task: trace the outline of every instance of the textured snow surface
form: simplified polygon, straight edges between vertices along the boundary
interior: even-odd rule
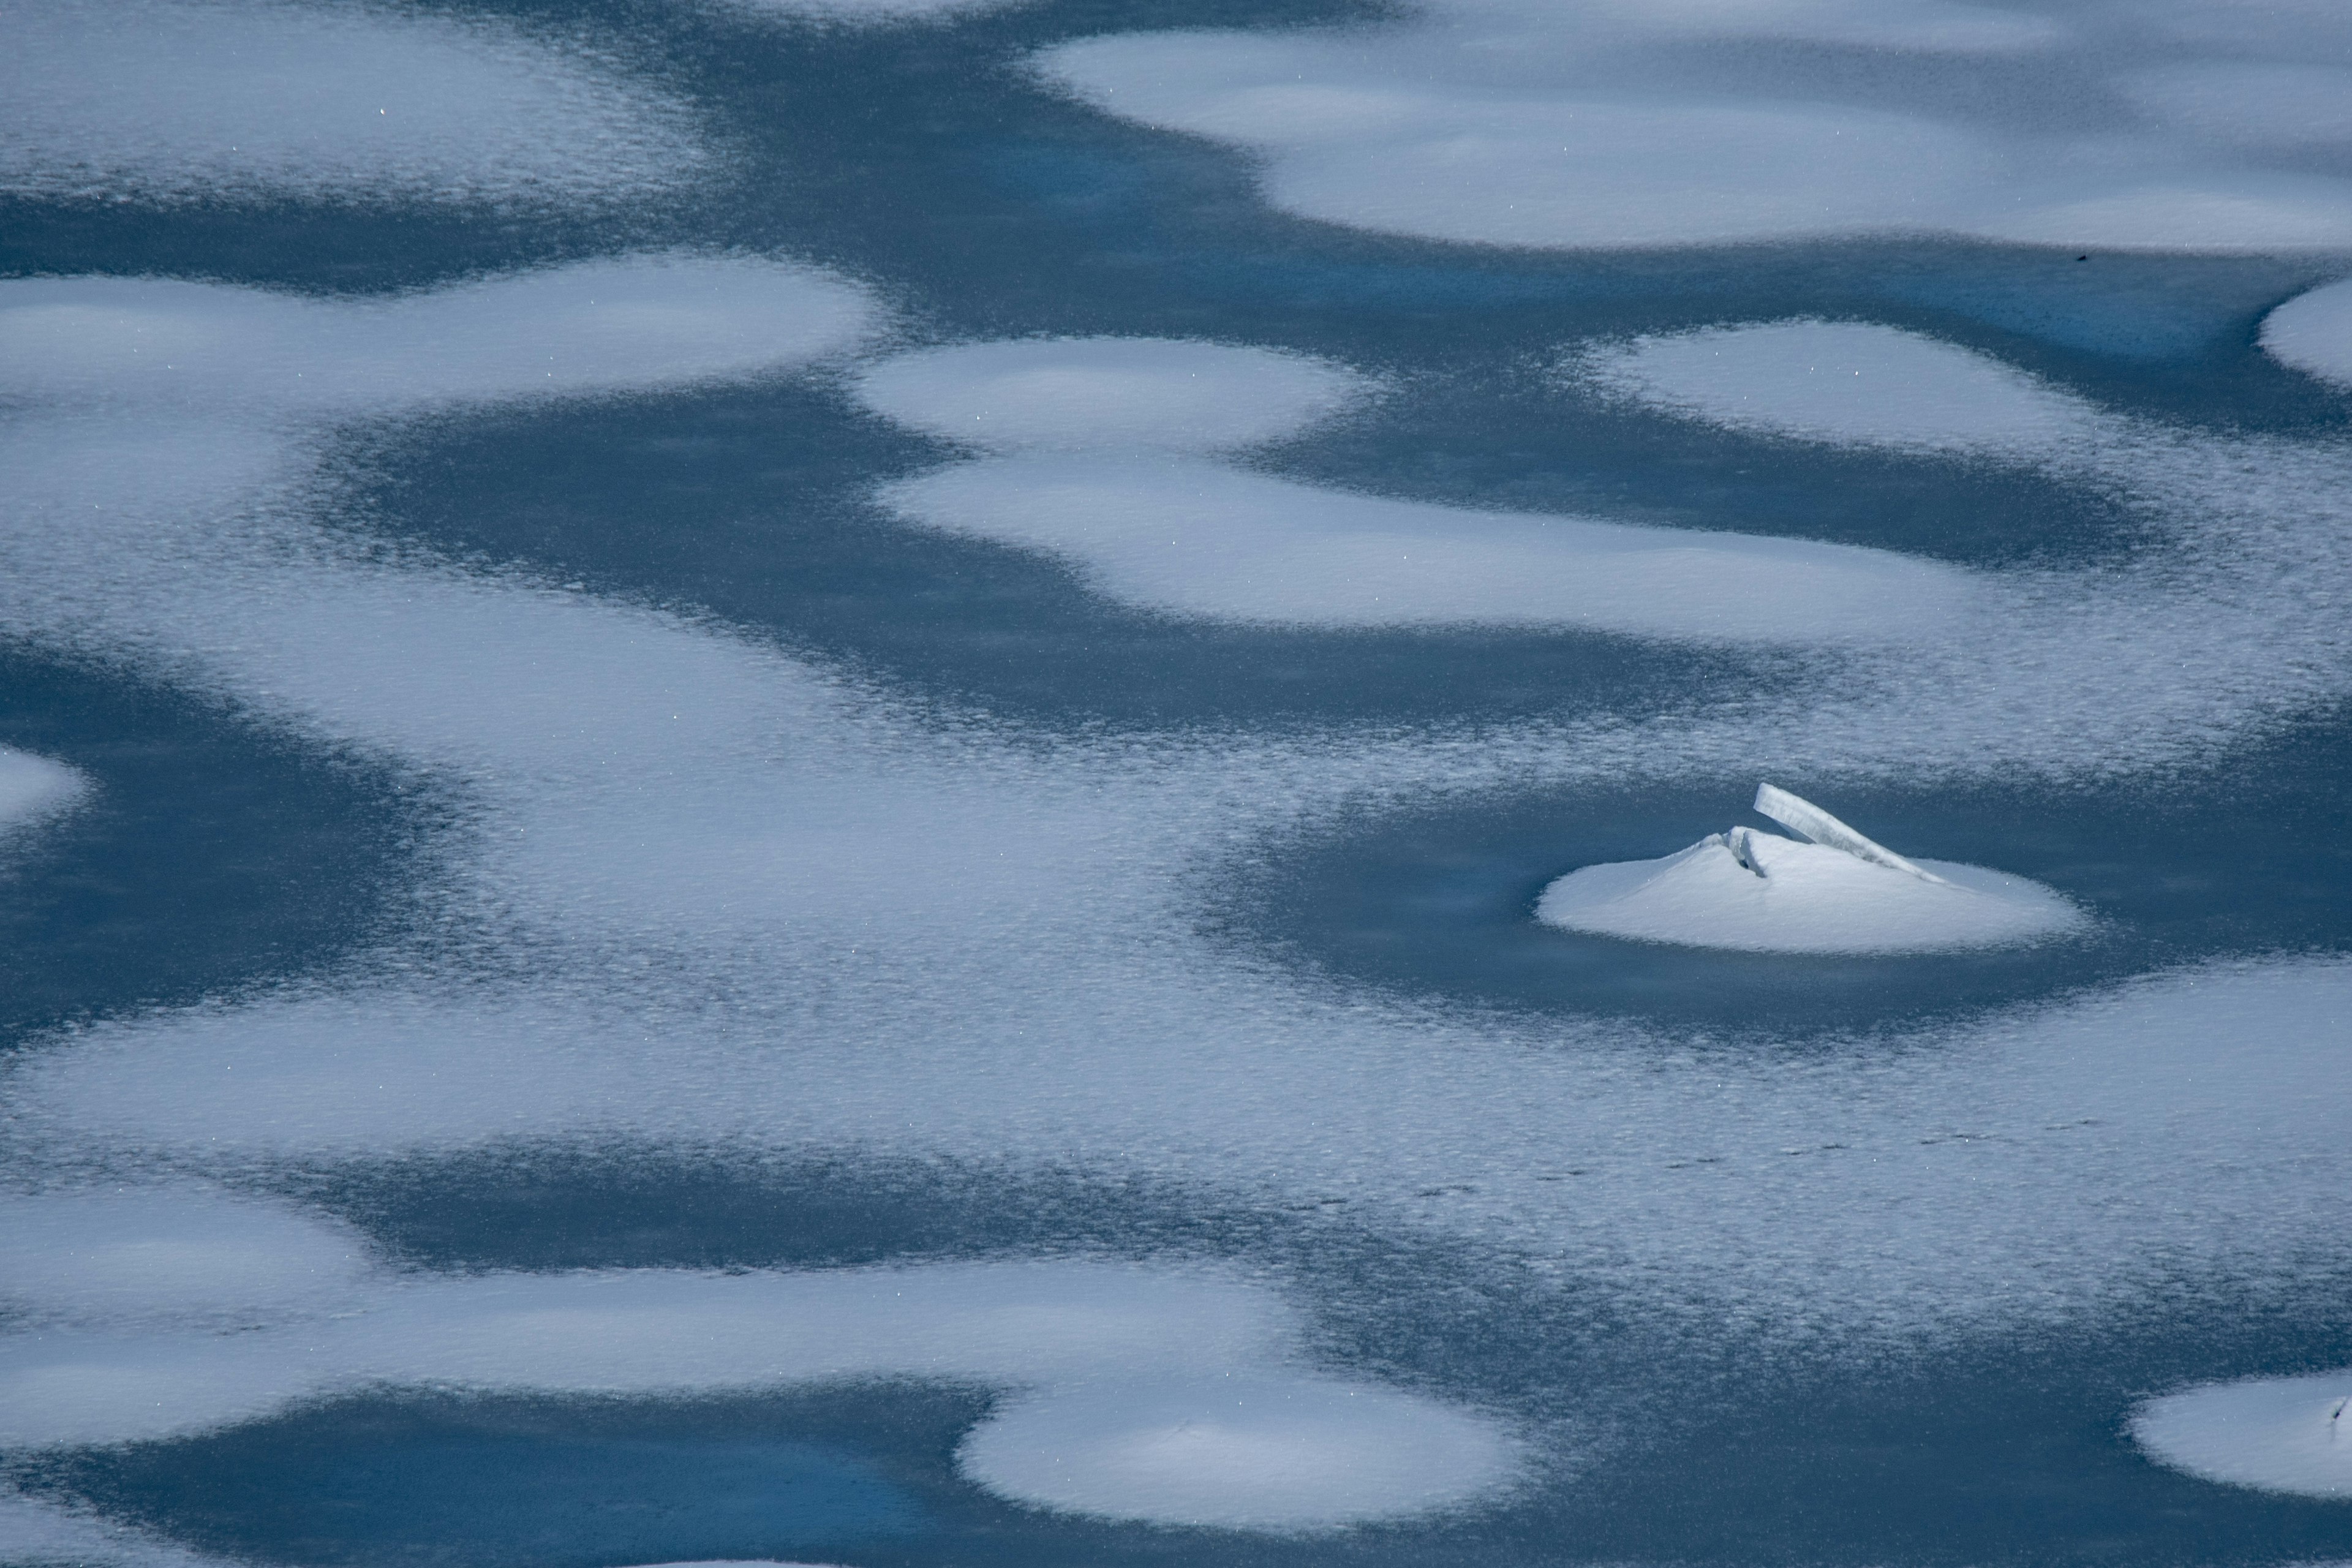
[[[1160,339],[1091,338],[979,342],[898,355],[862,374],[856,386],[865,402],[877,412],[918,429],[988,449],[1118,447],[1201,452],[1278,439],[1346,407],[1370,392],[1370,379],[1331,362],[1265,350]]]
[[[1740,863],[1719,835],[1664,858],[1587,866],[1551,882],[1538,902],[1537,918],[1562,929],[1651,942],[1752,952],[1889,953],[2004,945],[2064,932],[2086,923],[2082,912],[2055,892],[2024,879],[1980,868],[1935,861],[1918,863],[1947,881],[1937,884],[1837,849],[1757,833],[1747,839],[1761,874]]]
[[[1031,4],[1034,0],[708,0],[757,15],[800,22],[846,27],[868,27],[950,22]]]
[[[111,1022],[9,1068],[19,1136],[46,1150],[136,1147],[205,1168],[292,1153],[342,1157],[521,1135],[683,1137],[783,1149],[809,1140],[1024,1163],[1099,1161],[1271,1202],[1340,1182],[1372,1213],[1507,1238],[1646,1294],[1661,1280],[1791,1333],[2075,1310],[2190,1256],[2252,1267],[2336,1215],[2352,1183],[2309,1178],[2347,1158],[2329,1107],[2345,1051],[2341,973],[2323,963],[2201,971],[1986,1026],[1890,1071],[1917,1079],[1885,1101],[1810,1070],[1774,1071],[1729,1101],[1716,1073],[1619,1072],[1655,1047],[1619,1026],[1560,1025],[1577,1048],[1530,1054],[1504,1025],[1363,1010],[1192,939],[1188,887],[1220,845],[1340,804],[1546,780],[1557,789],[1829,762],[1856,769],[2108,771],[2188,760],[2352,687],[2341,616],[2344,467],[2330,452],[2219,437],[2102,447],[2100,457],[2199,545],[2194,571],[2058,577],[1984,627],[1969,621],[1861,681],[1695,724],[1531,726],[1516,732],[1012,746],[908,726],[835,676],[773,649],[646,610],[437,567],[344,554],[309,523],[304,449],[275,433],[279,404],[227,422],[123,406],[90,391],[81,410],[23,416],[0,430],[7,510],[0,623],[55,643],[156,661],[311,733],[450,770],[486,814],[460,872],[530,959],[530,980],[481,988],[417,977]],[[795,1049],[751,1054],[689,996],[712,984],[747,1000]],[[1621,1133],[1724,1154],[1695,1177],[1622,1159]],[[11,371],[25,384],[78,385],[80,348],[62,337]],[[2014,1155],[1921,1142],[1935,1129],[1990,1119],[2015,1130]],[[1780,1158],[1792,1142],[1876,1149],[1868,1167]],[[1536,1175],[1564,1157],[1594,1163],[1573,1205]],[[2070,1113],[2137,1131],[2112,1141],[2048,1132]],[[492,367],[461,385],[521,385],[523,371]],[[2200,1113],[2178,1127],[2171,1096],[2193,1083]],[[1960,1183],[1953,1159],[1997,1163]]]
[[[199,1189],[150,1191],[126,1188],[0,1198],[0,1305],[27,1320],[46,1322],[271,1316],[337,1303],[348,1296],[368,1262],[362,1245],[348,1229],[288,1207]]]
[[[2059,455],[2099,434],[2099,416],[2090,405],[1991,358],[1916,332],[1877,324],[1799,320],[1644,337],[1573,353],[1565,365],[1571,380],[1692,417],[1735,427],[1818,441],[1913,450],[1980,453],[2026,460]]]
[[[1615,523],[1580,517],[1482,511],[1329,490],[1199,461],[1041,455],[967,464],[889,485],[882,498],[900,517],[922,526],[1034,549],[1073,562],[1098,591],[1123,602],[1177,614],[1230,620],[1339,626],[1486,624],[1572,626],[1697,641],[1918,640],[1952,633],[1978,596],[1969,572],[1882,551],[1806,541]]]
[[[80,1568],[231,1568],[230,1563],[154,1537],[119,1522],[101,1519],[89,1512],[11,1492],[0,1491],[0,1544],[15,1562],[44,1564],[69,1563]]]
[[[1727,1323],[1758,1355],[2078,1321],[2216,1269],[2250,1290],[2281,1286],[2312,1237],[2352,1226],[2352,1146],[2341,1135],[2352,978],[2341,963],[2215,963],[1840,1056],[1683,1053],[1636,1025],[1434,1014],[1247,962],[1200,933],[1201,889],[1235,845],[1343,812],[1489,788],[1620,791],[1643,780],[1842,768],[1857,776],[2108,777],[2197,762],[2352,692],[2346,460],[2325,446],[2095,422],[2080,461],[2143,505],[2175,543],[2145,562],[2038,574],[1963,573],[1881,552],[1461,510],[1325,491],[1188,452],[1150,449],[1146,434],[1198,416],[1191,374],[1119,379],[1116,435],[1042,417],[1020,451],[944,466],[888,492],[928,524],[1061,552],[1150,604],[1349,623],[1393,583],[1418,616],[1572,584],[1595,538],[1707,551],[1769,624],[1775,559],[1855,562],[1898,585],[1970,584],[1981,599],[1910,614],[1870,661],[1731,713],[1412,732],[1043,739],[915,721],[837,670],[747,636],[525,577],[352,547],[307,432],[322,418],[771,374],[852,348],[872,305],[824,275],[669,258],[522,275],[382,304],[89,279],[0,285],[0,629],[222,697],[312,739],[440,771],[473,812],[448,860],[452,897],[505,956],[486,973],[407,954],[314,985],[114,1019],[22,1051],[0,1069],[25,1169],[137,1159],[226,1181],[287,1161],[612,1138],[745,1153],[835,1149],[1082,1173],[1280,1207],[1344,1194],[1352,1223],[1475,1239],[1625,1301],[1660,1333],[1720,1343]],[[1151,1278],[1131,1333],[1055,1320],[1028,1338],[957,1315],[976,1275],[945,1286],[937,1315],[900,1321],[796,1279],[677,1275],[408,1280],[359,1319],[170,1331],[98,1318],[7,1345],[11,1441],[47,1444],[198,1430],[280,1408],[345,1379],[445,1380],[576,1391],[760,1386],[764,1380],[938,1368],[1024,1390],[968,1459],[1019,1495],[1076,1510],[1305,1527],[1356,1515],[1358,1475],[1393,1476],[1394,1416],[1417,1410],[1434,1507],[1510,1436],[1484,1418],[1358,1379],[1326,1376],[1262,1291]],[[1153,578],[1160,527],[1328,567],[1297,582],[1211,592],[1197,562]],[[1607,612],[1661,635],[1718,636],[1690,609],[1715,584],[1621,579]],[[1285,1413],[1177,1436],[1200,1380],[1231,1369]],[[1360,584],[1379,549],[1510,553],[1440,594],[1400,573]],[[1114,1430],[1079,1394],[1113,1368],[1152,1394],[1149,1418]],[[1018,1468],[1020,1443],[1098,1439],[1049,1480]],[[1253,1477],[1293,1462],[1330,1490],[1282,1510]],[[1257,439],[1300,428],[1287,394],[1257,406]],[[608,297],[634,300],[610,341],[547,321],[594,323]]]
[[[488,23],[373,5],[306,5],[254,0],[0,0],[0,192],[52,198],[167,202],[278,197],[544,206],[653,196],[698,180],[718,164],[686,103],[581,44]]]
[[[864,290],[817,268],[761,260],[655,255],[603,259],[429,293],[357,302],[320,300],[255,289],[159,279],[35,279],[0,282],[0,395],[95,412],[140,404],[213,420],[386,411],[430,402],[574,395],[753,376],[848,346],[877,317]]]
[[[958,1453],[963,1472],[1001,1493],[1070,1511],[1181,1524],[1296,1531],[1427,1511],[1489,1492],[1515,1468],[1514,1443],[1493,1423],[1395,1392],[1309,1379],[1226,1378],[1180,1379],[1157,1385],[1080,1388],[1030,1396],[1000,1410],[966,1437]]]
[[[2339,148],[2345,133],[2322,60],[2341,57],[2341,15],[2283,5],[2232,7],[2227,59],[2189,7],[2025,8],[1837,3],[1551,5],[1534,0],[1440,0],[1410,21],[1373,34],[1159,33],[1086,39],[1045,50],[1039,66],[1048,77],[1108,113],[1244,146],[1264,160],[1264,195],[1278,207],[1328,222],[1442,239],[1528,247],[1626,247],[1929,232],[2070,247],[2194,251],[2340,248],[2352,243],[2352,181],[2310,169],[2311,154]]]

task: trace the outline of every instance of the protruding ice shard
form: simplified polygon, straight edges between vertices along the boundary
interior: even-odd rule
[[[1736,826],[1727,831],[1721,837],[1737,862],[1744,868],[1759,877],[1767,875],[1753,847],[1753,830],[1743,826]]]
[[[1812,843],[1843,851],[1865,861],[1896,869],[1932,883],[1948,885],[1945,879],[1881,846],[1810,802],[1767,783],[1759,785],[1752,808]]]

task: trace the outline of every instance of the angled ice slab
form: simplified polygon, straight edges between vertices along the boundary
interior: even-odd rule
[[[1601,864],[1580,868],[1550,883],[1538,902],[1537,916],[1542,922],[1573,931],[1696,947],[1800,953],[1898,953],[2008,945],[2065,932],[2086,923],[2083,911],[2053,889],[2003,872],[1943,862],[1916,863],[1884,847],[1812,804],[1766,783],[1757,791],[1756,810],[1810,839],[1804,843],[1738,826],[1659,859]]]
[[[1759,784],[1751,808],[1816,845],[1839,850],[1868,862],[1894,868],[1930,882],[1949,885],[1945,879],[1877,844],[1820,807],[1790,793],[1766,783]]]

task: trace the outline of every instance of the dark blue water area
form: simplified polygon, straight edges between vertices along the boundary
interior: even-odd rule
[[[415,856],[446,821],[446,808],[377,769],[301,744],[205,702],[139,678],[0,645],[0,742],[77,767],[96,787],[71,814],[34,830],[0,880],[0,1049],[43,1027],[151,1005],[179,1002],[316,968],[382,934],[403,915]]]
[[[523,563],[589,588],[710,612],[928,697],[1040,723],[1118,727],[1449,721],[1600,710],[1647,713],[1732,696],[1791,676],[1791,658],[1690,649],[1597,635],[1470,630],[1328,632],[1239,626],[1135,612],[1094,595],[1068,567],[1037,554],[908,528],[872,503],[875,481],[939,463],[945,449],[856,410],[824,387],[787,387],[635,400],[405,426],[352,450],[349,467],[373,477],[352,490],[350,513],[369,527],[466,559]]]
[[[1887,550],[1980,568],[2076,568],[2119,560],[2161,541],[2166,525],[2097,489],[1999,460],[1891,455],[1738,433],[1580,398],[1542,361],[1478,365],[1420,377],[1370,414],[1295,441],[1268,455],[1273,467],[1307,481],[1457,506],[1602,517],[1612,521],[1804,539]]]
[[[2341,1365],[2352,1350],[2352,1324],[2339,1305],[2288,1313],[2224,1294],[2067,1334],[2030,1334],[1910,1359],[1824,1371],[1690,1380],[1649,1410],[1655,1426],[1577,1481],[1554,1529],[1578,1542],[1578,1558],[1717,1563],[2096,1564],[2251,1564],[2337,1559],[2352,1547],[2352,1507],[2210,1483],[2152,1463],[2125,1435],[2131,1410],[2146,1397],[2212,1378],[2294,1373]]]
[[[873,1397],[646,1405],[613,1401],[543,1401],[422,1395],[366,1398],[312,1407],[196,1442],[140,1445],[49,1462],[34,1472],[40,1489],[64,1493],[212,1551],[267,1563],[513,1568],[800,1556],[926,1530],[923,1501],[867,1452],[856,1428],[878,1424],[891,1436],[935,1447],[940,1397]]]
[[[2352,852],[2338,826],[2352,781],[2352,725],[2310,727],[2211,772],[2105,789],[1895,786],[1777,778],[1907,855],[1991,868],[2036,879],[2074,899],[2095,917],[2084,935],[1972,952],[1874,957],[1730,952],[1571,933],[1537,923],[1534,904],[1549,882],[1579,867],[1669,855],[1736,824],[1779,830],[1748,812],[1756,779],[1485,798],[1323,825],[1261,849],[1211,893],[1208,930],[1347,983],[1482,1006],[1638,1018],[1727,1036],[1774,1037],[1918,1023],[2031,1001],[2174,965],[2224,956],[2340,951],[2352,942]]]

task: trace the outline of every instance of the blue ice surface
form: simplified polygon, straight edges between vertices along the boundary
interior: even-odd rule
[[[1990,1561],[2208,1563],[2253,1540],[2281,1563],[2343,1551],[2343,1509],[2210,1485],[2144,1463],[2116,1434],[2137,1391],[2250,1366],[2285,1369],[2340,1363],[2352,1338],[2324,1307],[2284,1311],[2222,1281],[2183,1274],[2160,1309],[2118,1313],[2090,1334],[1982,1336],[1888,1367],[1789,1369],[1655,1335],[1636,1300],[1537,1285],[1467,1248],[1350,1224],[1344,1206],[1299,1215],[1241,1211],[1179,1190],[835,1159],[751,1167],[656,1151],[533,1147],[467,1153],[333,1177],[331,1202],[415,1262],[443,1268],[639,1266],[766,1267],[1111,1246],[1250,1257],[1323,1302],[1318,1333],[1332,1353],[1427,1380],[1536,1420],[1603,1410],[1641,1421],[1643,1439],[1499,1510],[1276,1543],[1202,1531],[1122,1525],[1005,1506],[955,1476],[949,1456],[987,1402],[974,1391],[885,1384],[669,1403],[390,1394],[347,1399],[200,1437],[51,1457],[18,1472],[41,1495],[77,1499],[216,1551],[278,1564],[520,1563],[610,1568],[677,1552],[742,1558],[802,1552],[845,1563],[1115,1564],[1279,1561],[1318,1565],[1658,1561],[1710,1564],[1897,1562],[1952,1568]]]
[[[2220,1279],[2183,1277],[2171,1311],[2126,1314],[2093,1333],[1959,1342],[1903,1367],[1781,1369],[1658,1344],[1637,1300],[1527,1287],[1506,1258],[1391,1237],[1335,1203],[1294,1212],[1074,1177],[1014,1179],[850,1159],[744,1169],[656,1150],[529,1146],[264,1177],[349,1215],[397,1258],[436,1268],[800,1267],[1078,1247],[1244,1260],[1280,1270],[1316,1308],[1330,1355],[1541,1420],[1597,1407],[1642,1417],[1643,1439],[1493,1513],[1299,1543],[1097,1525],[1005,1507],[956,1479],[948,1458],[981,1396],[894,1389],[677,1407],[381,1397],[134,1449],[8,1459],[20,1481],[205,1548],[276,1563],[591,1565],[793,1554],[865,1564],[1209,1563],[2282,1563],[2352,1555],[2352,1510],[2213,1487],[2147,1466],[2119,1433],[2134,1397],[2189,1379],[2339,1364],[2352,1355],[2342,1252],[2319,1237],[2308,1296],[2286,1309]],[[0,270],[181,275],[360,295],[654,243],[774,248],[835,262],[885,283],[924,338],[1103,331],[1204,336],[1326,353],[1401,378],[1402,392],[1362,420],[1297,442],[1266,460],[1318,483],[1502,509],[1574,510],[1885,546],[1975,565],[2101,563],[2132,550],[2147,524],[2105,493],[1985,466],[1809,450],[1580,404],[1542,373],[1548,353],[1572,340],[1809,313],[1890,322],[1988,350],[2114,408],[2215,426],[2302,433],[2342,427],[2346,405],[2255,353],[2260,312],[2326,273],[2312,262],[2057,254],[1919,242],[1556,258],[1356,236],[1267,211],[1235,155],[1106,121],[999,68],[1025,47],[1100,30],[1347,20],[1341,6],[1100,0],[875,35],[756,27],[721,7],[515,5],[508,10],[620,32],[661,55],[747,159],[724,190],[618,219],[270,202],[182,209],[0,201]],[[1777,689],[1786,663],[1591,637],[1508,633],[1325,634],[1206,627],[1117,610],[1049,563],[896,529],[863,502],[868,487],[950,456],[804,385],[435,420],[349,437],[362,475],[351,527],[701,612],[872,674],[950,714],[973,707],[1041,728],[1181,729],[1654,714]],[[1498,795],[1277,844],[1212,889],[1206,918],[1255,957],[1438,1004],[1625,1016],[1763,1044],[1989,1009],[2208,956],[2342,950],[2352,934],[2342,816],[2349,734],[2341,713],[2185,780],[2003,792],[1818,786],[1832,807],[1905,852],[1999,866],[2058,886],[2102,917],[2087,940],[1961,959],[1770,961],[1570,938],[1526,919],[1537,890],[1574,864],[1667,852],[1740,817],[1750,778],[1566,798]],[[91,773],[101,799],[0,888],[0,1008],[14,1029],[326,973],[428,868],[435,820],[362,766],[140,679],[25,654],[0,664],[0,737]]]
[[[762,1431],[756,1414],[683,1409],[619,1416],[612,1410],[430,1398],[378,1400],[311,1411],[215,1439],[94,1458],[62,1468],[55,1479],[70,1491],[150,1516],[188,1540],[260,1561],[334,1563],[608,1564],[658,1560],[782,1558],[910,1534],[926,1522],[917,1500],[858,1454],[805,1436]]]

